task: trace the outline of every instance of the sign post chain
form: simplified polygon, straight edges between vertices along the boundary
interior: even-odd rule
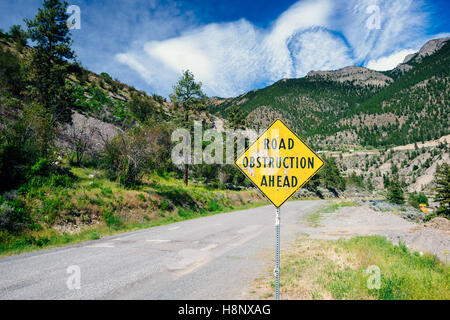
[[[280,263],[280,209],[278,206],[276,209],[276,260],[275,271],[274,269],[275,277],[275,296],[276,300],[279,300],[279,283]]]

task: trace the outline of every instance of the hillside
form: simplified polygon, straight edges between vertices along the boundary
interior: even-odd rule
[[[57,145],[69,150],[73,144],[73,134],[85,134],[90,136],[89,146],[96,152],[104,146],[104,140],[109,140],[121,132],[126,131],[149,119],[170,123],[176,122],[183,117],[178,108],[165,98],[157,94],[150,95],[111,77],[108,73],[97,74],[85,68],[78,62],[70,63],[69,70],[70,74],[67,78],[67,86],[71,89],[72,115],[71,123],[60,126],[57,138]],[[0,114],[4,121],[0,122],[0,127],[8,120],[15,120],[17,116],[17,110],[15,106],[27,104],[27,100],[20,92],[26,91],[23,79],[19,79],[18,74],[16,82],[11,83],[17,88],[9,88],[0,78]],[[0,35],[0,56],[10,66],[10,70],[0,70],[2,74],[8,74],[8,78],[13,78],[16,72],[33,50],[30,46],[19,47],[14,40]],[[206,111],[191,114],[192,119],[201,120],[208,126],[213,127],[219,119]]]
[[[334,71],[311,71],[306,77],[298,79],[283,79],[264,89],[252,91],[235,98],[223,99],[215,98],[210,101],[210,112],[227,117],[230,106],[238,105],[241,111],[246,112],[248,125],[255,127],[264,127],[277,117],[281,117],[311,144],[319,148],[329,150],[362,147],[389,147],[439,138],[450,133],[449,105],[450,53],[449,38],[429,41],[416,55],[408,56],[403,64],[388,72],[379,72],[360,67],[348,67]]]
[[[433,190],[435,188],[434,177],[437,166],[450,162],[450,134],[439,139],[385,149],[339,151],[326,152],[328,155],[336,158],[340,169],[343,174],[350,178],[361,186],[366,186],[378,190],[385,190],[387,182],[394,176],[398,177],[408,192],[425,192],[432,200]]]
[[[199,165],[190,167],[188,187],[183,182],[183,171],[171,162],[171,135],[174,128],[192,125],[184,122],[185,114],[179,106],[156,94],[150,95],[112,78],[106,73],[97,74],[84,68],[77,61],[62,61],[56,68],[67,69],[62,82],[63,94],[57,93],[56,99],[69,105],[71,117],[68,121],[59,121],[49,108],[44,106],[34,93],[40,91],[42,82],[30,81],[30,61],[38,49],[19,42],[10,35],[0,33],[0,255],[95,239],[111,234],[175,222],[241,208],[256,206],[265,203],[262,196],[254,190],[241,190],[247,185],[238,170],[232,167]],[[190,113],[190,122],[201,119],[206,127],[213,127],[219,119],[200,107]]]

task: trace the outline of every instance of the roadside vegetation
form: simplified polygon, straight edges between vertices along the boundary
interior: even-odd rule
[[[341,239],[336,241],[299,239],[293,247],[282,252],[281,261],[280,295],[282,299],[334,299],[421,300],[425,299],[438,300],[450,300],[450,267],[442,265],[436,257],[411,251],[403,243],[396,246],[381,236],[354,237],[348,240]],[[254,281],[251,297],[264,299],[272,298],[274,290],[274,283],[272,274],[268,272],[268,276]],[[379,286],[374,278],[375,274],[374,270],[380,270]]]
[[[256,191],[237,191],[213,189],[201,183],[185,187],[180,179],[156,174],[148,175],[139,186],[131,189],[126,188],[118,182],[108,179],[104,171],[92,168],[80,168],[72,167],[68,174],[36,178],[16,191],[6,192],[0,198],[2,204],[0,208],[0,255],[12,254],[84,241],[98,239],[105,236],[138,229],[151,227],[238,209],[243,209],[268,204]]]

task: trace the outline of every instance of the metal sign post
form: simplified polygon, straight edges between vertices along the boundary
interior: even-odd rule
[[[274,272],[275,274],[275,296],[276,300],[279,300],[279,283],[280,263],[280,207],[276,208],[276,220],[275,224],[276,228],[276,260]]]
[[[291,130],[280,120],[275,120],[265,132],[235,161],[237,168],[254,183],[254,184],[272,203],[276,208],[276,263],[274,271],[275,277],[275,299],[279,300],[280,247],[280,207],[316,174],[325,164],[323,160],[311,149]]]

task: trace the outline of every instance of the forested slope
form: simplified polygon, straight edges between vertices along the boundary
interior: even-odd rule
[[[436,48],[437,52],[427,52],[429,55],[419,53],[408,60],[408,62],[391,71],[382,73],[359,67],[350,67],[328,72],[310,72],[306,77],[298,79],[283,79],[264,89],[252,91],[236,98],[212,100],[210,111],[228,117],[232,106],[237,105],[247,116],[247,123],[253,127],[266,126],[276,117],[281,117],[312,144],[329,149],[352,146],[367,146],[380,147],[400,145],[439,138],[450,133],[449,111],[450,45],[447,39],[441,39],[442,45]]]

